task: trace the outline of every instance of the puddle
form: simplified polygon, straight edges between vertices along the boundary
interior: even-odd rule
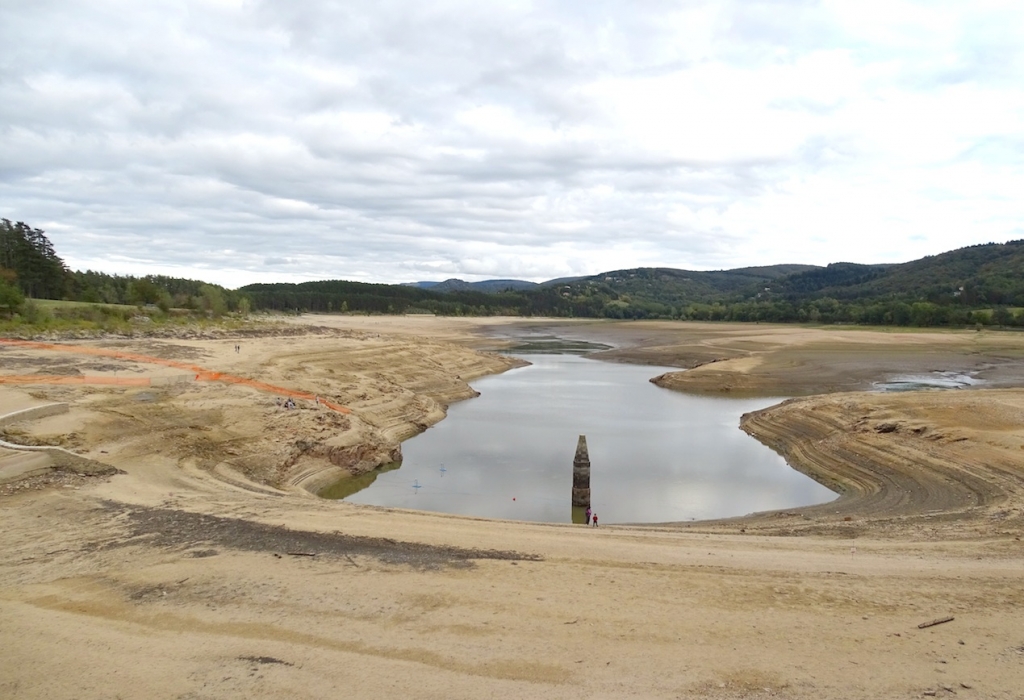
[[[975,387],[985,384],[985,381],[961,372],[949,371],[935,371],[926,374],[898,375],[884,382],[875,382],[873,386],[875,390],[886,392],[912,391],[927,389],[959,389]]]
[[[526,338],[521,342],[503,351],[508,354],[571,354],[582,355],[612,349],[611,346],[599,343],[561,338],[553,336],[537,336]]]

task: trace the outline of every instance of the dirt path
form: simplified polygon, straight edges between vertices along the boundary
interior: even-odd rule
[[[18,440],[64,445],[124,470],[113,479],[54,474],[43,488],[0,489],[0,698],[292,698],[353,697],[736,698],[853,699],[940,697],[1019,698],[1024,685],[1024,568],[1020,454],[1024,453],[1024,401],[1019,390],[842,394],[796,400],[748,417],[745,428],[789,455],[792,463],[847,491],[834,505],[718,523],[602,528],[496,521],[356,506],[315,499],[303,478],[368,464],[407,435],[443,417],[447,403],[474,395],[466,380],[510,367],[507,359],[473,351],[507,341],[507,320],[338,318],[315,320],[345,326],[300,336],[237,339],[149,339],[85,345],[161,357],[324,396],[353,410],[348,416],[303,407],[286,413],[252,386],[205,382],[134,387],[51,385],[0,388],[0,408],[67,401],[69,413],[4,428]],[[794,378],[789,387],[832,383],[829,357],[861,358],[856,380],[867,383],[943,359],[1010,381],[1016,349],[1011,336],[976,340],[968,333],[933,342],[932,334],[890,334],[888,356],[881,338],[803,329],[677,324],[575,324],[529,321],[531,327],[609,341],[612,357],[652,360],[682,367],[727,345],[739,354],[715,372],[754,375],[762,389],[771,377]],[[170,368],[93,354],[61,357],[40,349],[2,347],[0,375],[165,377]],[[952,621],[924,629],[917,625],[949,616]]]

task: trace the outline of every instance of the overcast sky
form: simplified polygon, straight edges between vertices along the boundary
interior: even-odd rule
[[[0,0],[0,216],[44,229],[70,268],[196,278],[233,287],[253,282],[340,279],[380,282],[502,278],[540,280],[640,266],[715,269],[780,263],[901,262],[971,244],[1024,238],[1024,2],[973,0],[763,0],[392,1],[318,0]]]

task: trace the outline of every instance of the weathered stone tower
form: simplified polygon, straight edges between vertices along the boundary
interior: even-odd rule
[[[591,503],[590,484],[590,463],[586,439],[585,435],[580,434],[573,464],[572,507],[589,507]]]

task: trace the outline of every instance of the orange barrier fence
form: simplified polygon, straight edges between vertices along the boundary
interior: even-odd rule
[[[187,371],[195,375],[195,381],[214,381],[251,387],[261,391],[287,397],[313,401],[339,413],[348,414],[352,411],[345,406],[320,398],[316,394],[286,388],[239,376],[209,370],[193,364],[139,354],[92,347],[0,338],[2,344],[30,349],[65,352],[107,357],[149,364],[157,364]],[[131,386],[150,385],[150,378],[131,378],[37,375],[13,377],[0,375],[0,383],[25,384],[106,384]]]

